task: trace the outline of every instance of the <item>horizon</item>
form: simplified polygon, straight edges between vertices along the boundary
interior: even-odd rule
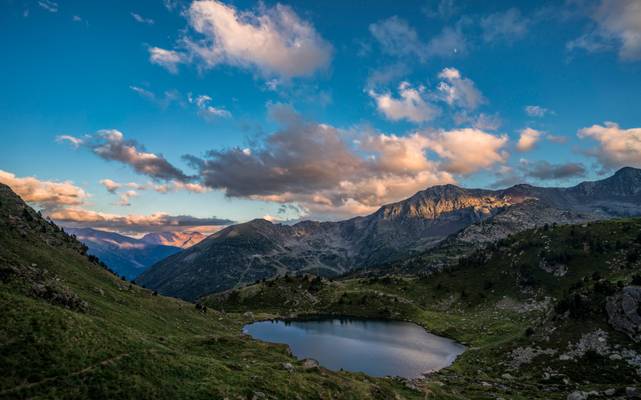
[[[194,230],[208,235],[229,225],[262,218],[275,223],[298,221],[337,221],[365,215],[434,186],[448,184],[466,188],[498,189],[524,183],[546,187],[569,187],[582,182],[602,179],[625,167],[641,168],[641,116],[637,99],[641,89],[641,4],[632,0],[543,1],[525,1],[507,6],[499,1],[476,4],[448,0],[395,3],[324,5],[303,1],[172,1],[110,5],[77,1],[24,1],[6,2],[7,11],[0,16],[7,61],[0,68],[0,79],[5,90],[0,105],[4,144],[0,149],[0,181],[58,223],[109,231],[135,237],[154,232]]]

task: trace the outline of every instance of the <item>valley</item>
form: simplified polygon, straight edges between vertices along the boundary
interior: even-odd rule
[[[85,256],[86,248],[23,204],[6,186],[0,196],[2,287],[2,374],[0,398],[81,398],[91,396],[129,398],[320,398],[361,399],[416,398],[455,399],[499,397],[519,399],[563,399],[574,393],[605,397],[627,396],[639,382],[640,350],[634,331],[628,329],[636,323],[619,304],[626,294],[638,290],[641,256],[641,219],[624,219],[575,225],[547,225],[511,236],[463,258],[449,268],[419,275],[371,273],[367,275],[334,279],[305,275],[266,279],[249,286],[203,297],[198,308],[182,300],[167,298],[118,278]],[[370,377],[364,374],[311,368],[291,355],[285,346],[256,341],[242,334],[242,326],[255,320],[300,317],[323,314],[413,321],[436,334],[454,339],[469,348],[451,366],[418,380]]]

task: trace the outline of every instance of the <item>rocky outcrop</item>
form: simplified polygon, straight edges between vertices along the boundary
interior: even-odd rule
[[[606,305],[606,309],[610,325],[615,329],[626,334],[632,339],[637,342],[641,341],[641,315],[639,314],[641,303],[641,287],[637,286],[629,286],[623,288],[620,292],[608,298]]]

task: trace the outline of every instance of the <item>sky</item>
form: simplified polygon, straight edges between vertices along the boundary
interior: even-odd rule
[[[64,225],[96,227],[134,235],[163,230],[199,230],[210,233],[228,224],[259,218],[285,222],[303,219],[334,220],[369,214],[383,204],[398,201],[430,186],[451,183],[467,187],[501,188],[524,182],[542,186],[570,186],[584,180],[600,179],[623,166],[641,167],[641,2],[637,0],[501,1],[459,1],[455,0],[318,2],[312,1],[134,1],[0,0],[0,41],[4,54],[0,69],[0,180],[52,219]]]

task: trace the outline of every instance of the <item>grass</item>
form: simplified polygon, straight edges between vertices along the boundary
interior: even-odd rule
[[[467,345],[468,349],[451,367],[429,377],[424,384],[426,390],[471,398],[483,398],[494,392],[508,398],[563,398],[573,390],[593,390],[620,389],[640,383],[636,368],[621,361],[588,353],[576,360],[560,360],[559,356],[580,340],[583,335],[600,329],[608,334],[608,344],[640,352],[641,347],[609,326],[605,309],[606,298],[617,291],[620,285],[629,285],[640,269],[638,254],[641,250],[641,219],[631,219],[592,223],[588,225],[548,227],[515,235],[484,250],[479,250],[442,272],[417,276],[375,275],[331,281],[308,276],[279,278],[204,298],[204,303],[215,309],[237,312],[252,310],[264,316],[279,316],[328,314],[408,320],[423,326],[429,331],[455,339]],[[555,352],[537,356],[520,368],[511,368],[512,351],[529,347]],[[566,271],[561,277],[546,271],[547,265],[562,264]],[[564,303],[577,296],[585,299],[582,304]]]
[[[281,277],[201,299],[209,308],[205,314],[190,303],[160,296],[118,278],[85,255],[83,246],[38,216],[17,199],[3,193],[0,197],[0,362],[0,399],[83,399],[87,398],[168,399],[457,399],[503,397],[513,399],[564,399],[571,390],[620,390],[640,382],[636,370],[624,362],[589,353],[575,360],[562,360],[558,357],[585,334],[602,328],[608,335],[608,344],[640,352],[639,346],[609,327],[603,308],[607,294],[618,289],[618,281],[628,285],[639,270],[641,220],[612,221],[576,227],[553,227],[520,233],[483,251],[476,252],[444,272],[417,276],[375,275],[331,281],[309,276]],[[283,345],[258,342],[242,334],[242,325],[256,319],[320,314],[330,314],[410,320],[437,334],[451,337],[469,346],[453,365],[409,386],[406,381],[394,378],[372,378],[360,373],[305,370]],[[519,369],[510,367],[512,350],[527,347],[555,350],[555,354],[538,356]],[[541,269],[541,259],[567,266],[567,274],[558,277]],[[284,363],[294,364],[293,372],[283,368]],[[586,302],[572,302],[577,295]]]

